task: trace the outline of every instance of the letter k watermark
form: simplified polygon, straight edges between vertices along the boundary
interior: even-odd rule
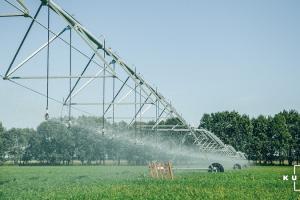
[[[283,181],[288,181],[288,175],[283,175]]]

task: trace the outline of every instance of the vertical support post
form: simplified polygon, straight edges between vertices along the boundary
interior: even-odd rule
[[[81,77],[82,77],[89,66],[91,62],[96,54],[94,53],[90,58],[87,64],[84,69],[81,73],[80,75],[73,86],[71,90],[71,92],[72,94],[74,90],[78,84],[81,79]],[[69,99],[71,94],[69,93],[64,102],[65,105]]]
[[[103,110],[102,115],[102,135],[104,135],[105,125],[105,121],[104,123],[105,117],[105,83],[106,69],[106,65],[104,61],[103,77],[103,94],[102,98],[103,96],[102,103],[102,112]],[[104,60],[106,56],[105,49],[105,38],[104,41],[104,50],[103,48],[104,56]]]
[[[111,106],[113,106],[112,111],[112,122],[114,128],[115,118],[115,105],[113,101],[113,105]],[[115,76],[113,76],[113,100],[115,97]],[[113,62],[113,69],[115,73],[115,62]]]
[[[156,97],[155,107],[156,105],[156,110],[155,123],[158,119],[158,111],[159,113],[158,108],[158,102],[159,102],[157,98]],[[155,134],[156,146],[158,142],[158,138],[156,137],[158,137],[157,128],[156,126],[155,129]],[[156,94],[157,92],[157,86],[156,88]]]
[[[150,177],[154,176],[152,174],[151,163],[149,163],[148,166],[150,174]]]
[[[156,178],[159,178],[158,163],[154,163],[155,172]]]
[[[70,39],[69,42],[69,77],[70,75],[69,82],[69,92],[70,96],[69,101],[69,114],[68,125],[70,128],[71,124],[71,111],[72,95],[72,77],[71,79],[72,73],[72,30],[70,26],[69,39]]]
[[[140,137],[142,138],[141,124],[142,118],[142,97],[141,92],[142,94],[141,84],[139,84],[140,91],[139,92],[139,109],[141,109],[139,112],[139,127]]]
[[[169,160],[168,164],[169,174],[172,181],[174,177],[172,168],[172,164]]]
[[[135,104],[134,102],[135,109],[134,120],[135,124],[134,122],[135,126],[134,124],[135,139],[136,139],[137,135],[136,134],[137,129],[136,131],[137,127],[136,120],[136,114],[137,110],[136,106],[137,102],[137,90],[136,92],[137,84],[135,80],[135,86],[134,90],[135,94]],[[136,67],[134,72],[135,74],[135,78],[136,76]]]
[[[164,179],[164,172],[163,174],[164,170],[164,166],[163,163],[158,163],[158,167],[159,175],[160,177],[158,178]]]
[[[46,102],[46,109],[45,120],[48,120],[49,118],[48,107],[49,109],[49,64],[50,60],[49,62],[50,57],[49,59],[50,49],[50,42],[49,44],[50,38],[50,8],[48,5],[47,14],[47,78],[46,83],[47,81],[46,86],[46,97],[47,95]]]

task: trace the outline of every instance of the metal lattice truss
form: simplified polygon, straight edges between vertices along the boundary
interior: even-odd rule
[[[4,0],[16,9],[21,13],[2,15],[2,17],[15,16],[23,16],[31,21],[29,26],[3,78],[4,79],[22,85],[15,81],[27,80],[47,80],[47,96],[46,119],[48,118],[48,98],[55,100],[49,96],[48,85],[49,80],[58,80],[60,79],[69,80],[69,89],[64,98],[63,105],[69,108],[69,115],[71,115],[71,109],[77,109],[89,106],[94,106],[102,108],[103,128],[104,132],[104,118],[112,120],[113,124],[117,120],[124,120],[131,126],[141,130],[172,134],[171,133],[182,134],[182,142],[188,139],[192,140],[197,147],[202,152],[217,153],[223,155],[239,158],[244,158],[243,154],[237,151],[231,146],[225,145],[216,135],[209,131],[204,129],[198,129],[191,127],[166,98],[153,87],[145,81],[143,77],[132,68],[111,49],[106,47],[105,42],[100,40],[92,34],[72,16],[51,0],[41,0],[41,4],[33,16],[30,14],[29,10],[21,0],[13,1]],[[70,62],[68,75],[49,75],[49,50],[52,43],[57,40],[60,40],[68,46],[70,50],[69,58]],[[38,25],[45,29],[48,33],[48,40],[18,64],[14,63],[34,24]],[[43,50],[47,50],[47,75],[37,75],[33,76],[15,75],[19,70]],[[82,93],[94,82],[99,79],[103,81],[97,93],[102,93],[102,102],[93,102],[77,101],[77,97]],[[76,51],[88,60],[82,68],[81,72],[77,74],[72,73],[72,59],[71,54]],[[61,31],[56,33],[50,28],[50,13],[56,13],[65,24]],[[84,41],[91,51],[89,55],[79,50],[73,43],[71,33],[75,33]],[[48,12],[48,25],[43,25],[37,18],[44,6]],[[118,111],[121,107],[125,107],[132,112],[123,112],[124,116],[119,116]],[[162,120],[175,119],[173,124],[163,124]],[[69,41],[61,36],[69,31]],[[89,69],[93,67],[96,69],[92,74],[88,74]],[[151,124],[145,123],[151,121]]]

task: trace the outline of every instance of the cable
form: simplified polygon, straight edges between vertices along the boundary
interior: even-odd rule
[[[37,94],[46,98],[47,96],[44,94],[33,89],[29,87],[19,83],[10,79],[5,79],[19,86],[28,90]],[[79,111],[90,115],[95,115],[91,113],[86,111],[72,106],[72,108]],[[48,97],[49,99],[59,104],[64,105],[64,103],[60,101],[49,96]],[[4,78],[4,76],[0,74],[0,77]]]
[[[72,48],[73,49],[85,57],[90,59],[90,57],[86,54],[84,53],[76,47],[72,45],[68,42],[59,36],[57,37],[66,44],[71,46]],[[28,17],[35,21],[38,24],[43,28],[47,30],[49,35],[49,32],[57,36],[57,34],[52,31],[48,25],[48,28],[30,15]],[[15,6],[11,3],[9,1],[5,0],[8,3],[20,11],[24,13],[24,12]],[[104,67],[102,66],[94,60],[92,60],[93,63],[102,68]],[[124,81],[119,78],[120,77],[115,76],[120,82],[124,83]],[[124,84],[131,89],[133,89],[134,88],[127,84]],[[142,94],[140,94],[143,98],[147,98]],[[48,84],[49,79],[48,81],[47,79],[47,84]],[[49,85],[48,87],[47,85],[47,90],[48,90]],[[112,74],[109,70],[108,72]],[[139,94],[140,93],[138,91],[137,94]],[[49,97],[49,94],[46,95]],[[49,11],[49,7],[48,5],[48,9]],[[48,70],[48,67],[47,68]]]
[[[34,19],[31,15],[27,16],[32,19],[43,28],[47,30],[51,33],[56,36],[62,41],[66,44],[69,45],[70,45],[69,42],[68,42],[64,39],[57,35],[56,33],[49,29],[36,19]],[[73,49],[85,57],[89,59],[91,58],[86,54],[84,53],[83,52],[73,45],[71,45],[72,49]],[[92,60],[93,63],[102,68],[105,68],[102,66],[94,60]],[[120,82],[124,83],[125,82],[118,77],[116,75],[115,78],[117,78]],[[134,88],[127,84],[124,84],[131,89],[132,89]],[[147,98],[143,95],[142,96],[143,98]],[[108,72],[111,74],[112,74],[109,70]],[[19,10],[22,12],[23,12],[22,10],[18,9]],[[9,3],[11,4],[10,1]],[[4,0],[6,1],[8,0]]]
[[[42,4],[41,4],[38,9],[36,13],[32,19],[30,24],[20,44],[19,45],[17,50],[11,62],[10,63],[10,64],[5,74],[5,77],[7,77],[9,72],[17,57],[27,37],[34,23],[34,19],[36,19],[42,7]]]
[[[22,10],[18,7],[12,3],[7,0],[4,1],[6,2],[21,12],[25,14],[23,10]]]
[[[30,15],[26,16],[30,18],[33,20],[39,25],[43,28],[47,30],[51,33],[56,36],[58,36],[58,38],[66,44],[69,45],[69,42],[68,42],[64,39],[59,36],[54,32],[48,28],[36,19]],[[84,53],[76,47],[72,45],[71,46],[72,48],[80,54],[89,59],[91,58],[86,54]],[[6,0],[5,1],[18,10],[23,13],[25,14],[27,14],[16,6],[14,5],[10,2]],[[102,68],[104,67],[102,66],[94,60],[92,60],[93,63]],[[111,74],[112,74],[109,70],[108,72]],[[48,8],[49,10],[49,5]]]
[[[9,79],[8,80],[13,83],[26,89],[31,91],[44,97],[46,97],[46,113],[45,118],[49,118],[48,110],[49,104],[49,99],[55,101],[55,102],[63,105],[64,107],[64,103],[57,100],[53,98],[49,97],[49,53],[49,48],[50,32],[56,36],[60,39],[67,44],[69,44],[68,42],[63,39],[58,35],[52,31],[50,29],[50,9],[48,5],[48,23],[47,28],[33,17],[29,15],[27,16],[36,22],[41,26],[46,29],[47,29],[48,33],[47,37],[48,41],[47,48],[47,93],[46,95],[42,93],[32,89],[26,86]],[[7,0],[4,1],[6,2],[21,12],[25,14],[24,11],[19,8],[18,7]],[[88,57],[88,56],[78,49],[70,44],[73,49],[74,49],[81,54],[86,57]],[[93,115],[93,114],[83,110],[76,108],[74,108],[74,109],[82,112],[88,114]],[[95,64],[101,67],[103,67],[101,65],[94,61],[93,61]],[[0,74],[0,75],[3,79],[5,77]]]
[[[84,53],[76,47],[72,45],[72,48],[78,52],[80,54],[89,59],[91,58],[86,54]],[[47,27],[45,26],[37,20],[35,18],[34,21],[42,27],[47,30]],[[68,45],[69,45],[69,42],[68,42],[62,38],[58,36],[59,39]],[[94,60],[92,60],[93,63],[102,68],[104,67],[102,66]],[[57,34],[51,30],[49,30],[50,32],[56,36]],[[107,71],[112,75],[114,75],[111,71]],[[32,19],[33,19],[32,16],[28,16]]]

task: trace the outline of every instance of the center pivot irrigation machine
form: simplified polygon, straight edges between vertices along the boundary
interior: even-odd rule
[[[168,151],[174,151],[174,155],[180,154],[195,157],[194,161],[184,162],[174,162],[176,169],[205,169],[211,171],[223,171],[227,169],[240,168],[246,165],[247,161],[243,153],[235,150],[232,146],[224,144],[217,136],[208,130],[195,128],[189,125],[173,106],[158,90],[145,81],[141,74],[137,73],[136,69],[131,67],[118,55],[112,49],[107,47],[103,38],[96,37],[92,34],[75,18],[51,0],[42,0],[34,15],[23,1],[4,0],[5,3],[18,11],[17,13],[2,15],[0,17],[17,17],[29,21],[29,25],[2,79],[9,81],[38,94],[46,98],[45,120],[49,120],[49,100],[62,105],[62,112],[66,112],[66,125],[72,126],[72,115],[76,112],[83,112],[84,114],[99,115],[99,109],[103,120],[100,125],[99,134],[106,134],[121,138],[122,130],[118,132],[111,126],[107,126],[105,121],[109,121],[113,124],[124,120],[131,131],[139,136],[135,138],[137,145],[146,145],[150,141],[170,146],[177,147],[176,154],[174,148],[169,148]],[[30,51],[24,47],[30,38],[30,34],[35,26],[44,31],[39,31],[39,36],[45,40],[36,50]],[[33,86],[45,84],[46,89],[42,92],[28,85],[34,82]],[[33,61],[36,56],[43,57],[44,62],[40,65]],[[22,50],[26,56],[17,63]],[[58,54],[55,48],[59,48],[60,52],[65,48],[64,55]],[[30,44],[34,45],[37,38],[31,38]],[[32,70],[26,70],[33,65],[38,65]],[[86,49],[79,49],[78,45]],[[97,110],[98,114],[92,113]],[[36,84],[39,80],[41,84]],[[162,123],[167,121],[170,123]]]

